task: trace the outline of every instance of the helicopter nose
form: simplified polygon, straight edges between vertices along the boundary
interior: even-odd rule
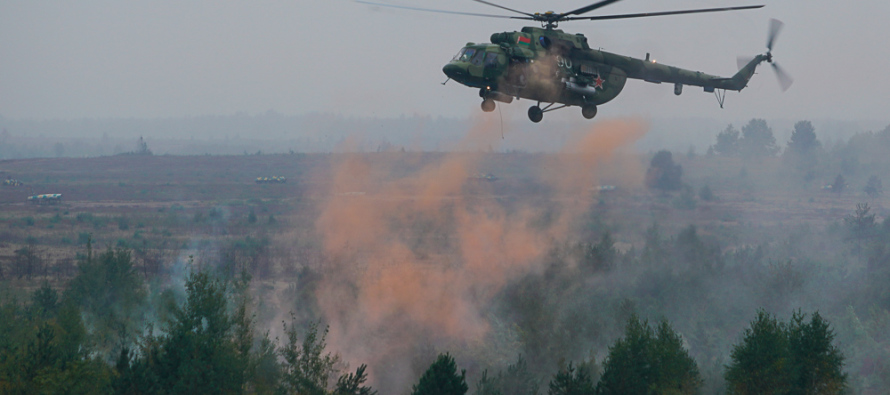
[[[443,71],[449,78],[457,80],[462,75],[466,74],[466,68],[459,65],[453,63],[449,63],[443,67]]]

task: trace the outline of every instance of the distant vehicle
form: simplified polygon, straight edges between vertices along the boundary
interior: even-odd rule
[[[20,181],[12,178],[8,178],[3,182],[3,186],[10,186],[15,187],[25,185]]]
[[[594,189],[600,192],[607,192],[614,191],[617,187],[613,185],[599,185],[594,188]]]
[[[42,194],[40,195],[28,196],[27,200],[29,203],[37,205],[53,205],[60,204],[62,200],[62,194]]]
[[[477,173],[469,177],[470,180],[477,181],[486,181],[491,182],[496,181],[500,178],[492,174],[488,173]]]
[[[282,176],[274,176],[272,177],[257,177],[255,182],[258,184],[275,183],[286,183],[287,181],[286,177]]]

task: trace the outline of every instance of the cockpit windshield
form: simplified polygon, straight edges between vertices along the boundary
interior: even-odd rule
[[[469,59],[473,57],[474,54],[476,54],[477,50],[472,48],[465,48],[467,47],[463,48],[456,54],[452,60],[455,61],[469,61]]]

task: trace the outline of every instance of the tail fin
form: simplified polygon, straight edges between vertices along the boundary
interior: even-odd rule
[[[763,62],[768,60],[768,55],[757,55],[737,72],[734,76],[729,79],[726,89],[740,91],[747,86],[748,83],[754,74],[758,65]]]

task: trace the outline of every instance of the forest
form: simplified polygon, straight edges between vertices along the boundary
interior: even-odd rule
[[[607,122],[582,132],[559,153],[487,152],[492,137],[471,136],[474,147],[463,152],[375,152],[170,158],[153,154],[140,138],[143,153],[96,158],[0,161],[2,176],[23,181],[24,188],[54,188],[70,199],[58,206],[26,206],[20,187],[4,187],[0,208],[0,393],[45,393],[470,394],[745,394],[886,393],[890,388],[890,234],[881,177],[890,170],[890,129],[859,133],[847,140],[824,145],[810,121],[796,122],[789,141],[778,143],[766,120],[753,119],[745,125],[718,130],[707,153],[659,151],[640,154],[627,149],[646,129],[633,122]],[[254,185],[254,177],[287,175],[286,185]],[[121,173],[101,169],[140,168],[145,172]],[[498,180],[482,180],[477,173],[494,173]]]

